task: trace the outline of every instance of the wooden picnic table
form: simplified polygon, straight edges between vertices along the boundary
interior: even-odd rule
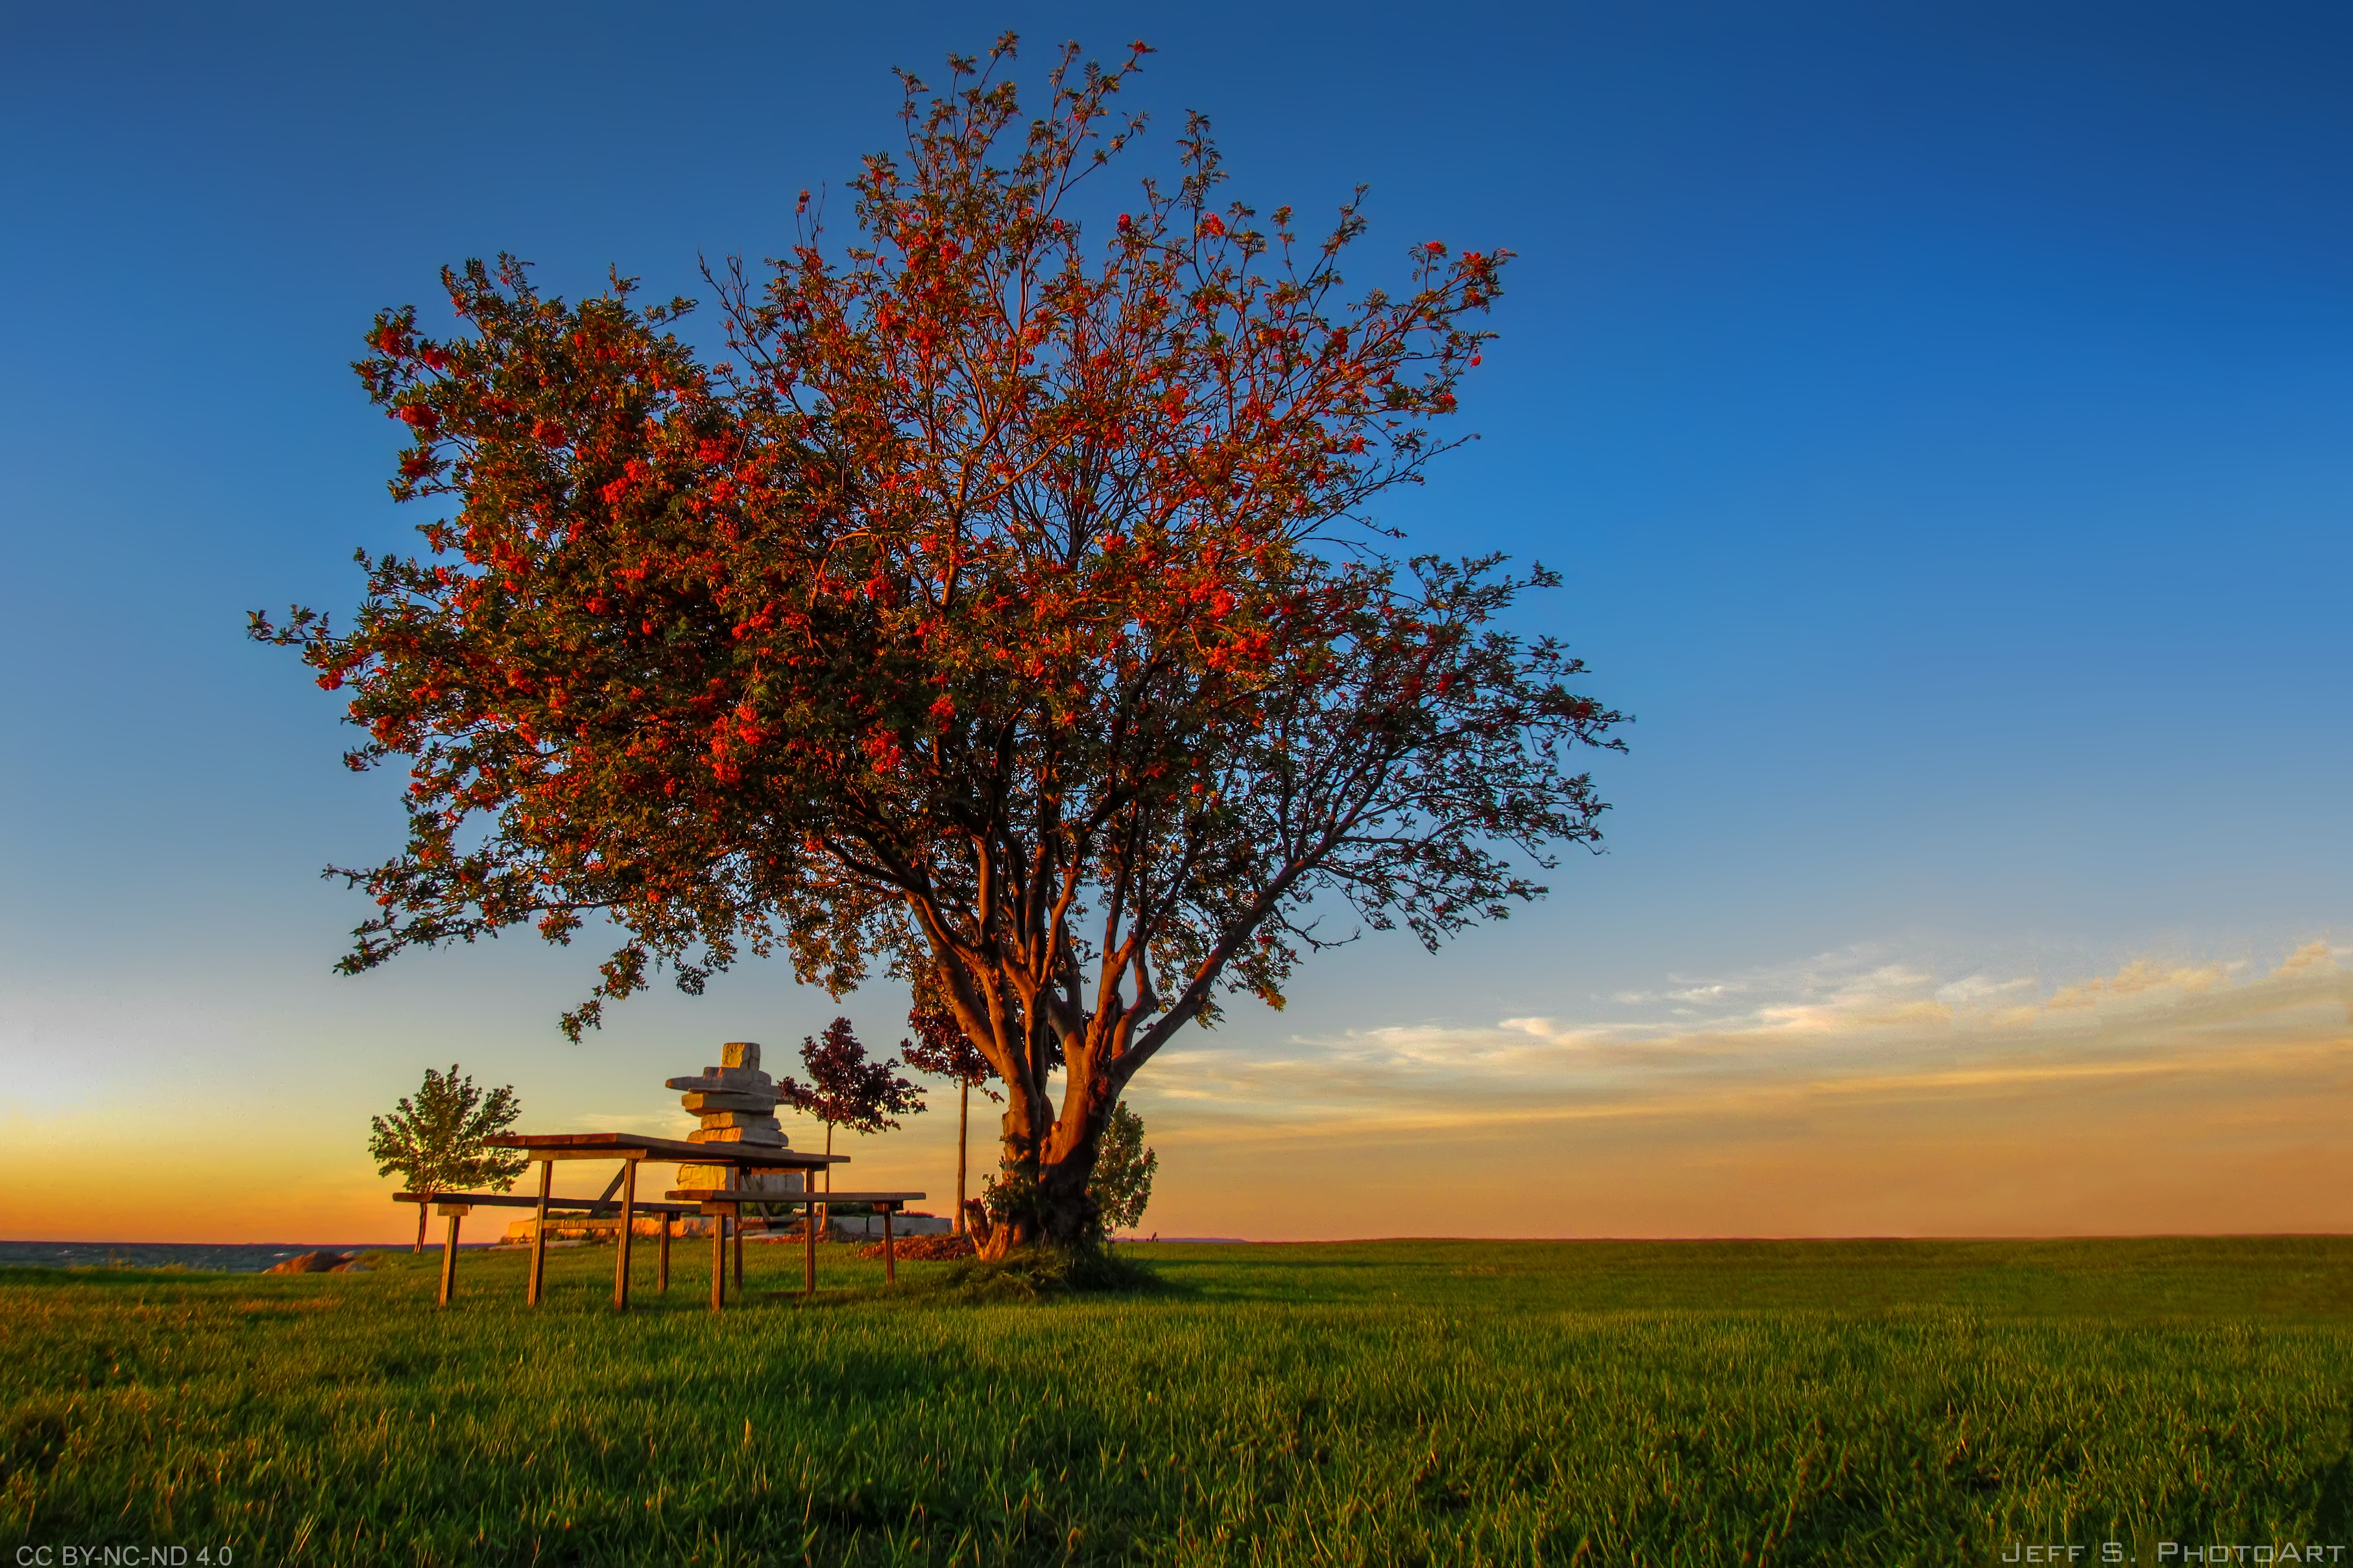
[[[745,1204],[810,1207],[859,1204],[880,1209],[882,1216],[886,1282],[895,1282],[895,1253],[892,1221],[895,1213],[908,1202],[924,1199],[924,1193],[804,1191],[799,1193],[769,1193],[755,1189],[678,1189],[668,1194],[671,1200],[699,1199],[701,1212],[723,1215],[732,1214],[737,1217],[737,1287],[742,1289],[740,1210]],[[805,1295],[814,1296],[816,1288],[815,1251],[817,1230],[814,1215],[804,1215]]]
[[[623,1132],[508,1134],[485,1141],[491,1146],[520,1150],[541,1167],[536,1198],[475,1193],[425,1193],[398,1194],[403,1201],[432,1202],[449,1221],[445,1247],[439,1300],[444,1307],[453,1299],[459,1221],[472,1205],[536,1208],[526,1294],[527,1304],[536,1306],[543,1298],[547,1215],[551,1206],[618,1210],[614,1310],[627,1310],[634,1214],[640,1207],[664,1214],[657,1289],[667,1290],[671,1217],[691,1209],[638,1202],[636,1195],[636,1167],[644,1161],[723,1166],[729,1169],[731,1188],[740,1184],[744,1170],[815,1172],[849,1161],[849,1156],[814,1153],[757,1143],[701,1142]],[[552,1194],[553,1169],[556,1161],[605,1160],[620,1162],[620,1169],[600,1198],[556,1200]],[[726,1215],[714,1227],[712,1308],[723,1306]],[[738,1213],[735,1263],[739,1290],[742,1267],[740,1217]],[[794,1194],[773,1194],[767,1201],[797,1197]]]
[[[740,1185],[744,1170],[816,1172],[848,1161],[849,1156],[812,1153],[774,1145],[740,1142],[702,1142],[620,1132],[512,1134],[486,1141],[492,1145],[520,1149],[541,1164],[541,1193],[548,1192],[554,1161],[617,1158],[624,1163],[616,1184],[623,1194],[623,1222],[618,1232],[614,1308],[626,1310],[631,1233],[627,1217],[634,1202],[636,1164],[645,1160],[728,1166],[731,1185]],[[728,1227],[724,1217],[713,1227],[712,1310],[723,1308],[725,1252]],[[535,1235],[526,1303],[535,1305],[541,1297],[543,1276],[544,1218]],[[736,1286],[743,1288],[740,1215],[735,1237]]]

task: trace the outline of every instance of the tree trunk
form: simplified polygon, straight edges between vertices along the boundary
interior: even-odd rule
[[[1073,1251],[1100,1245],[1103,1235],[1099,1205],[1089,1191],[1098,1138],[1088,1136],[1082,1160],[1076,1152],[1045,1168],[1040,1174],[1041,1242],[1058,1250]]]
[[[820,1236],[829,1226],[829,1205],[817,1205],[816,1212],[818,1216],[817,1228]],[[834,1126],[829,1121],[826,1125],[826,1153],[829,1158],[833,1151]],[[823,1170],[824,1191],[829,1194],[831,1187],[831,1166],[829,1162]]]
[[[956,1193],[953,1233],[960,1235],[965,1232],[968,1109],[970,1084],[968,1079],[960,1082],[958,1160],[956,1180]]]
[[[992,1066],[1005,1089],[997,1189],[986,1202],[987,1223],[981,1223],[983,1204],[967,1201],[965,1213],[980,1258],[994,1258],[1027,1246],[1065,1252],[1092,1251],[1103,1241],[1100,1210],[1089,1190],[1100,1142],[1132,1068],[1118,1060],[1134,1031],[1121,1025],[1122,1012],[1092,1018],[1071,1005],[1055,1013],[1059,1001],[1004,966],[974,965],[936,941],[940,988],[967,1040]],[[1061,1076],[1059,1110],[1051,1080]]]
[[[421,1253],[425,1243],[427,1220],[427,1205],[421,1202],[417,1205],[418,1225],[417,1238],[412,1249],[413,1253]]]
[[[1034,1140],[1029,1136],[1029,1119],[1023,1113],[1024,1094],[1009,1084],[1001,1162],[1005,1180],[1016,1192],[1014,1205],[980,1244],[980,1256],[997,1258],[1021,1247],[1037,1246],[1065,1253],[1089,1249],[1101,1243],[1100,1208],[1089,1190],[1099,1145],[1118,1096],[1087,1092],[1089,1086],[1076,1084],[1065,1101],[1064,1114]]]

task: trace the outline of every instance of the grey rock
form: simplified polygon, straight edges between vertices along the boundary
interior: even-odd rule
[[[694,1143],[743,1143],[781,1148],[784,1144],[783,1134],[774,1127],[725,1127],[699,1130],[689,1134],[688,1142]]]
[[[731,1091],[691,1091],[684,1094],[682,1102],[688,1110],[705,1115],[719,1111],[773,1112],[777,1101],[776,1095]]]
[[[293,1274],[331,1272],[349,1265],[353,1259],[349,1255],[329,1252],[309,1252],[283,1260],[264,1271],[272,1274]]]
[[[753,1069],[712,1067],[706,1068],[701,1076],[670,1078],[665,1081],[667,1088],[684,1092],[742,1092],[776,1094],[775,1081],[767,1074]]]
[[[765,1128],[781,1132],[781,1125],[777,1118],[765,1110],[759,1111],[728,1110],[706,1110],[701,1113],[701,1127],[706,1131],[730,1127],[753,1128]]]

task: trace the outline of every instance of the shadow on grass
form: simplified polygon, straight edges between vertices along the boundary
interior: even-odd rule
[[[929,1269],[893,1285],[875,1284],[846,1290],[828,1290],[821,1300],[842,1304],[892,1303],[913,1307],[1015,1304],[1074,1300],[1190,1296],[1198,1293],[1192,1286],[1171,1281],[1156,1270],[1111,1249],[1067,1255],[1045,1249],[1026,1249],[997,1260],[968,1258]]]

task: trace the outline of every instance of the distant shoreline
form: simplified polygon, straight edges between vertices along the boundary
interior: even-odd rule
[[[287,1258],[315,1251],[352,1254],[365,1251],[385,1251],[406,1247],[406,1243],[323,1244],[258,1243],[55,1242],[0,1241],[0,1268],[105,1268],[143,1269],[177,1268],[206,1272],[259,1273]]]

